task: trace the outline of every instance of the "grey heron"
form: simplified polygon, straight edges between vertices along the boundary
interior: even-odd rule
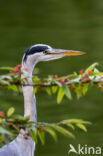
[[[43,61],[48,61],[61,58],[65,56],[69,56],[80,55],[84,54],[83,52],[71,50],[53,49],[52,47],[44,44],[38,44],[36,45],[30,46],[25,53],[22,60],[22,67],[21,69],[22,73],[21,78],[28,83],[32,83],[32,73],[35,66],[38,62]],[[29,135],[27,139],[25,139],[24,134],[26,133],[22,128],[17,138],[7,145],[6,145],[0,149],[0,156],[32,156],[34,155],[35,145],[35,141],[34,143],[30,136]],[[30,116],[30,120],[33,121],[37,121],[36,100],[35,95],[33,95],[33,86],[29,85],[30,86],[25,85],[27,86],[22,86],[23,93],[24,97],[24,116]],[[29,69],[26,72],[25,71],[24,73],[25,69]]]

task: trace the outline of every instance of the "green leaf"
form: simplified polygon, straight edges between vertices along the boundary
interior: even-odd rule
[[[0,117],[0,124],[2,124],[2,119]]]
[[[49,95],[51,95],[51,88],[50,87],[46,87],[45,90],[48,94]]]
[[[87,132],[87,128],[82,124],[77,124],[75,125],[84,131]]]
[[[35,86],[33,89],[33,94],[36,94],[37,92],[37,88],[39,88]]]
[[[15,68],[9,67],[0,67],[0,70],[13,70]]]
[[[103,76],[103,72],[92,72],[92,76]]]
[[[3,141],[3,136],[0,135],[0,143],[4,142]]]
[[[85,70],[84,74],[88,74],[88,71],[92,71],[97,65],[99,65],[97,62],[91,65]]]
[[[7,116],[10,117],[15,111],[16,110],[12,107],[10,108],[9,109],[7,113]]]
[[[72,101],[72,98],[70,90],[68,87],[68,85],[64,84],[62,84],[63,90],[64,88],[64,93],[70,101],[71,99]]]
[[[97,73],[99,73],[99,70],[96,68],[94,68],[94,72]]]
[[[59,104],[62,100],[64,96],[64,89],[61,87],[60,87],[57,94],[57,103]]]
[[[12,80],[12,77],[8,75],[2,75],[1,77],[0,75],[0,80],[6,80],[4,79],[8,80]]]
[[[4,140],[7,145],[10,141],[7,135],[3,134],[2,133],[3,139]]]
[[[25,116],[24,119],[26,121],[30,120],[30,116]]]
[[[10,83],[8,81],[4,80],[0,80],[0,83],[4,85],[8,85],[9,88]]]
[[[78,78],[78,76],[76,72],[74,72],[74,73],[66,76],[66,78],[73,79]]]
[[[91,124],[91,122],[82,120],[80,119],[68,119],[60,121],[63,122],[75,124],[79,124],[77,123],[84,124]]]
[[[54,125],[53,128],[57,130],[59,132],[65,136],[75,138],[73,134],[69,131],[62,127],[57,125]]]
[[[82,91],[82,92],[84,96],[87,92],[89,87],[89,83],[85,83],[83,86]]]
[[[73,128],[71,129],[75,130],[75,128],[73,124],[66,124],[67,126]]]
[[[44,130],[50,134],[53,138],[56,142],[57,140],[57,136],[53,128],[49,127],[44,127]]]
[[[1,134],[5,134],[12,135],[12,133],[11,132],[7,130],[2,127],[0,127],[0,132]]]
[[[61,87],[61,83],[55,79],[53,79],[52,83],[54,83],[58,85],[60,87]]]
[[[18,87],[15,85],[10,85],[9,84],[8,89],[12,90],[16,92],[18,92]]]
[[[53,86],[52,89],[52,93],[55,94],[58,88],[57,86]]]
[[[43,146],[45,143],[45,135],[44,131],[37,130],[37,133],[42,144]]]
[[[36,134],[34,130],[31,130],[30,133],[30,135],[35,143],[37,143],[37,138]]]
[[[24,116],[18,115],[14,115],[12,118],[12,122],[14,123],[18,123],[22,124],[27,123],[27,122],[30,118],[30,116],[22,117]],[[29,122],[30,122],[30,121],[29,120]]]
[[[36,82],[34,83],[38,82],[39,84],[39,78],[36,76],[33,77],[33,82]]]
[[[82,96],[82,89],[81,84],[77,84],[79,85],[75,87],[75,90],[74,90],[77,96],[77,100],[78,99]]]
[[[16,126],[16,125],[12,123],[13,128],[17,131],[19,132],[21,130],[17,127],[19,126]]]

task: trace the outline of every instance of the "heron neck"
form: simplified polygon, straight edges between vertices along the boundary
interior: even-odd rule
[[[34,94],[33,96],[33,92],[32,79],[32,73],[35,66],[35,64],[30,63],[26,62],[28,63],[22,63],[22,73],[21,77],[23,80],[23,82],[27,85],[22,86],[24,98],[24,116],[30,116],[30,120],[32,121],[36,121],[37,119],[36,104],[36,99]]]

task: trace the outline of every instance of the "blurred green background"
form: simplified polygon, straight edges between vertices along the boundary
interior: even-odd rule
[[[14,66],[21,63],[22,56],[27,48],[31,45],[39,43],[49,44],[55,48],[71,49],[78,50],[82,50],[87,53],[85,56],[69,57],[54,61],[50,62],[39,63],[36,67],[40,67],[39,77],[45,77],[50,74],[65,75],[74,71],[78,71],[83,68],[84,69],[94,62],[99,62],[100,64],[99,69],[103,70],[103,0],[39,0],[29,0],[16,1],[10,0],[8,1],[1,1],[0,6],[0,66]],[[103,94],[100,90],[95,88],[91,88],[85,97],[83,97],[78,101],[74,95],[74,100],[70,101],[64,99],[61,105],[56,104],[56,96],[48,96],[43,92],[38,94],[37,97],[38,121],[45,121],[50,122],[57,121],[68,118],[80,118],[91,121],[92,125],[88,127],[88,133],[85,133],[77,129],[75,133],[77,139],[69,139],[59,135],[59,140],[57,144],[47,134],[46,143],[44,147],[39,143],[36,148],[35,156],[68,156],[69,144],[73,144],[76,149],[78,144],[92,146],[94,147],[99,146],[103,147]],[[12,96],[12,92],[1,91],[3,90],[0,87],[0,110],[7,110],[11,106],[15,107],[17,113],[23,114],[23,95]],[[76,155],[71,153],[70,156],[74,156]]]

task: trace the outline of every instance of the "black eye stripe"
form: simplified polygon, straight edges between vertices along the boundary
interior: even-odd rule
[[[28,54],[29,55],[33,55],[31,54],[42,52],[47,50],[48,48],[49,50],[49,47],[44,45],[45,46],[33,46],[29,47],[25,53],[25,55],[23,61],[25,62],[27,59]]]
[[[48,49],[48,46],[38,46],[34,47],[31,47],[29,53],[30,54],[32,54],[44,51]]]

